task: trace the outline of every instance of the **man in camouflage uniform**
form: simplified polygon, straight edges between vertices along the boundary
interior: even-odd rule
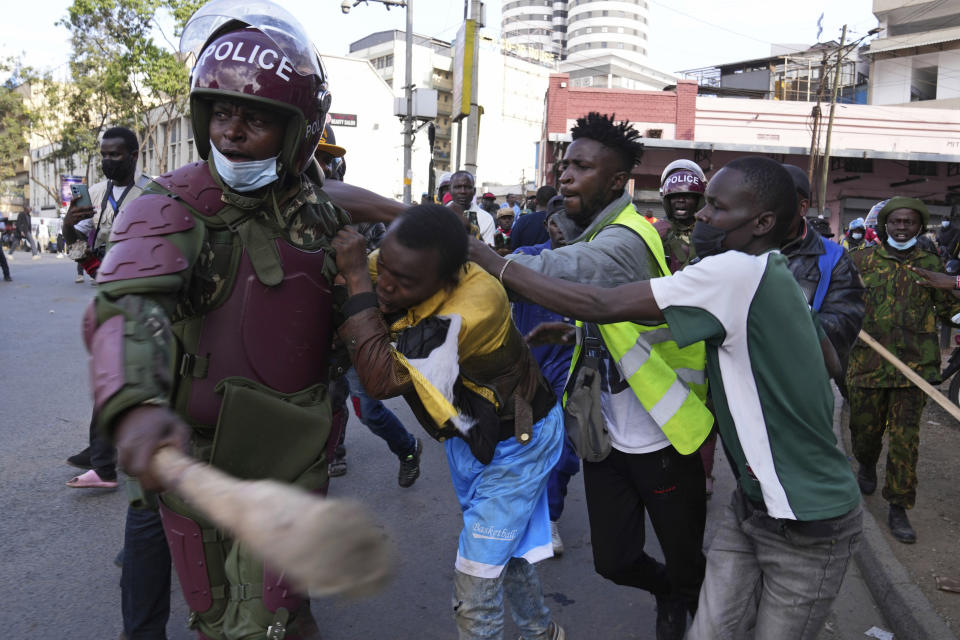
[[[921,200],[895,196],[877,214],[881,244],[850,253],[866,286],[863,329],[929,382],[937,382],[939,378],[940,352],[936,331],[936,318],[949,319],[958,309],[957,299],[947,292],[919,286],[913,269],[940,270],[940,258],[917,247],[916,240],[929,221],[929,212]],[[890,432],[883,497],[890,503],[888,522],[894,538],[905,543],[915,543],[916,535],[904,511],[913,507],[916,499],[919,423],[926,396],[868,345],[858,341],[851,352],[847,380],[850,404],[850,426],[853,452],[860,466],[857,476],[862,493],[870,496],[877,486],[876,465],[880,455],[884,430]]]
[[[162,446],[177,446],[238,478],[270,478],[321,493],[327,486],[327,459],[337,434],[331,432],[328,368],[334,316],[332,236],[350,219],[320,188],[324,180],[312,158],[330,105],[326,74],[303,27],[286,10],[265,0],[239,6],[231,0],[215,0],[197,11],[185,27],[180,52],[197,60],[191,74],[190,112],[198,152],[206,161],[189,164],[154,179],[114,222],[108,251],[98,273],[98,294],[84,316],[84,337],[91,354],[95,414],[102,429],[116,441],[121,465],[148,490],[164,489],[150,471],[151,455]],[[316,637],[306,597],[289,589],[283,579],[171,492],[160,496],[162,523],[198,638],[213,640]],[[133,548],[129,527],[125,547],[125,580],[127,559]]]
[[[667,264],[672,272],[677,272],[697,256],[689,239],[695,222],[694,214],[704,206],[704,193],[707,181],[702,169],[693,161],[682,159],[670,163],[662,173],[660,193],[667,220],[659,220],[654,225],[661,237]]]

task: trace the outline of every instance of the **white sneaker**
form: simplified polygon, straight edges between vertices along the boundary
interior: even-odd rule
[[[552,545],[554,556],[562,556],[564,552],[564,545],[559,533],[558,525],[558,521],[550,521]]]
[[[83,275],[77,275],[75,279],[75,283],[81,284],[84,282],[84,278]]]

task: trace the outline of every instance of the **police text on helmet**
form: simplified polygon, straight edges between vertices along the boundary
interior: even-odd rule
[[[700,180],[698,176],[688,171],[679,171],[668,176],[665,185],[687,183],[699,186],[700,184]]]
[[[289,73],[294,69],[289,59],[275,50],[254,45],[249,54],[243,51],[244,43],[227,40],[208,46],[198,61],[198,65],[202,64],[211,54],[215,59],[220,61],[229,59],[233,61],[254,65],[264,70],[274,70],[277,76],[286,81],[290,81]]]

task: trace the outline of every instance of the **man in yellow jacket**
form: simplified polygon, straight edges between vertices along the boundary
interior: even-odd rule
[[[624,323],[578,325],[577,342],[567,389],[568,397],[582,367],[596,362],[600,381],[597,401],[612,448],[603,460],[584,462],[584,478],[595,566],[599,574],[619,584],[650,591],[657,599],[657,640],[682,639],[688,612],[694,613],[706,563],[702,550],[705,515],[705,477],[697,449],[709,433],[714,419],[706,407],[705,352],[701,342],[680,350],[666,325],[646,326]],[[572,140],[560,164],[560,190],[569,221],[580,231],[566,246],[531,256],[511,256],[512,260],[548,276],[607,288],[669,274],[657,232],[636,210],[625,187],[642,152],[638,132],[627,123],[615,123],[613,117],[590,112],[571,129]],[[649,514],[664,554],[665,564],[644,553],[645,512]],[[470,254],[478,260],[486,250],[474,242]]]

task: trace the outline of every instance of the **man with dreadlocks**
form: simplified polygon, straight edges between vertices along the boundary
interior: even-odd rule
[[[688,612],[694,612],[706,565],[702,547],[705,518],[705,476],[697,450],[712,429],[713,417],[706,407],[705,350],[702,341],[680,350],[665,324],[652,326],[624,323],[577,323],[577,340],[564,400],[569,421],[572,405],[586,407],[579,416],[597,416],[597,431],[609,433],[609,453],[578,451],[584,459],[584,478],[596,572],[616,583],[647,590],[657,598],[657,639],[682,638]],[[590,113],[571,130],[573,140],[560,163],[560,191],[568,220],[576,227],[566,246],[532,255],[511,255],[513,261],[552,277],[607,288],[670,274],[658,233],[635,209],[625,186],[643,151],[638,132],[626,122],[615,124],[613,116]],[[645,512],[649,514],[665,557],[664,565],[644,552]],[[480,261],[489,250],[479,243],[471,243],[471,258]]]

